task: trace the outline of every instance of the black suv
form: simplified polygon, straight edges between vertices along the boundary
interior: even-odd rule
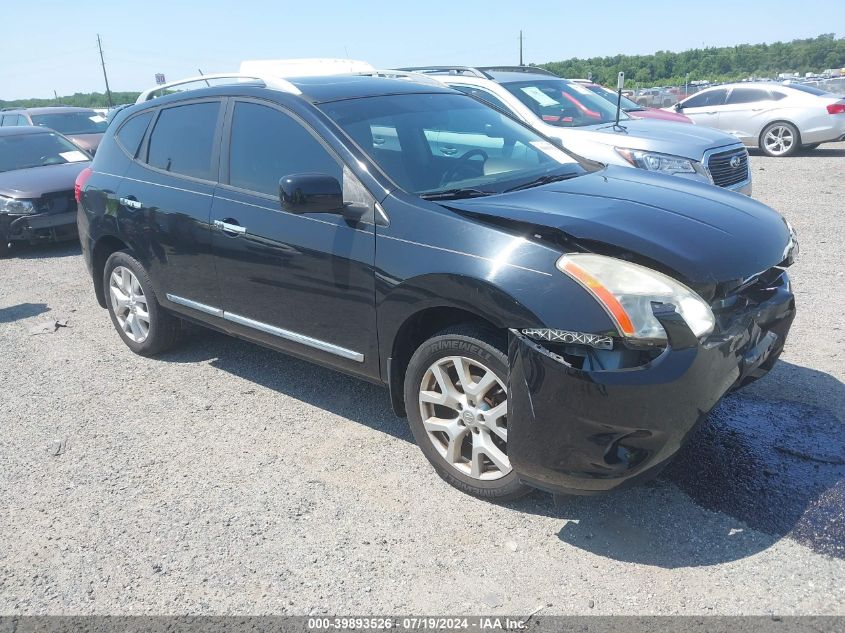
[[[295,79],[280,88],[246,81],[158,97],[120,112],[108,129],[91,169],[80,175],[79,232],[96,294],[128,348],[144,356],[162,352],[178,341],[182,319],[192,321],[389,386],[395,413],[407,416],[419,446],[443,478],[466,492],[488,498],[511,499],[534,487],[560,492],[595,493],[656,474],[724,393],[766,374],[781,352],[796,308],[786,272],[796,250],[791,229],[779,214],[750,198],[705,184],[582,161],[502,113],[451,89],[371,75]]]

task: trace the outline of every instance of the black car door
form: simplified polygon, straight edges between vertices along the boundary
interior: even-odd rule
[[[375,201],[329,148],[301,119],[283,108],[268,103],[246,99],[233,99],[229,104],[224,134],[220,183],[212,205],[212,240],[225,317],[229,326],[244,336],[364,375],[378,376],[378,359],[374,299],[375,226],[365,218],[360,221],[348,220],[340,215],[323,213],[294,214],[281,209],[278,190],[281,177],[298,173],[322,173],[336,177],[343,185],[345,200],[373,207]]]
[[[152,129],[138,151],[138,159],[132,162],[123,178],[118,191],[120,209],[119,220],[122,234],[126,236],[151,277],[163,303],[168,302],[207,312],[203,307],[219,306],[220,298],[211,250],[210,212],[218,168],[222,108],[220,99],[205,99],[161,108],[157,114]]]

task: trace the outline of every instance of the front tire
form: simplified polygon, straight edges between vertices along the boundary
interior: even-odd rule
[[[790,123],[784,122],[776,122],[767,126],[762,132],[760,138],[760,148],[767,155],[773,157],[786,157],[795,154],[801,146],[800,134],[797,128]]]
[[[171,348],[178,342],[181,332],[181,321],[161,308],[156,298],[150,278],[140,263],[128,253],[124,251],[119,251],[112,254],[107,260],[102,281],[108,310],[115,328],[126,345],[134,352],[143,356],[154,356]]]
[[[487,500],[504,501],[516,499],[530,492],[530,488],[519,482],[507,456],[507,387],[508,367],[504,341],[496,332],[479,327],[461,326],[445,330],[424,342],[413,355],[407,368],[404,387],[406,408],[411,428],[417,443],[440,477],[463,492]]]

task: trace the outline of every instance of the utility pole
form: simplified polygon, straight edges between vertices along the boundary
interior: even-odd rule
[[[519,65],[522,66],[524,65],[523,60],[523,34],[522,30],[520,30],[519,35]]]
[[[57,92],[54,88],[54,96],[56,104],[57,105],[59,105],[59,99],[57,93]]]
[[[97,34],[97,38],[99,51],[104,78],[107,96],[108,104],[110,108],[113,106],[112,99],[105,67],[102,49],[101,42],[99,34]]]

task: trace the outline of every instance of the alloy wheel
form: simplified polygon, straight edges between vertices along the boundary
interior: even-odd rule
[[[141,343],[149,336],[150,322],[149,307],[144,291],[134,273],[129,269],[123,266],[118,266],[112,271],[109,282],[109,292],[113,310],[118,323],[124,334],[133,342]]]
[[[778,125],[769,129],[764,137],[764,142],[765,148],[771,155],[782,155],[788,153],[795,143],[795,137],[792,129],[784,125]]]
[[[476,361],[465,357],[451,356],[436,360],[424,374],[419,391],[419,403],[423,425],[431,442],[442,457],[456,470],[475,479],[490,481],[502,478],[513,470],[507,455],[507,390],[503,383],[491,369]]]

